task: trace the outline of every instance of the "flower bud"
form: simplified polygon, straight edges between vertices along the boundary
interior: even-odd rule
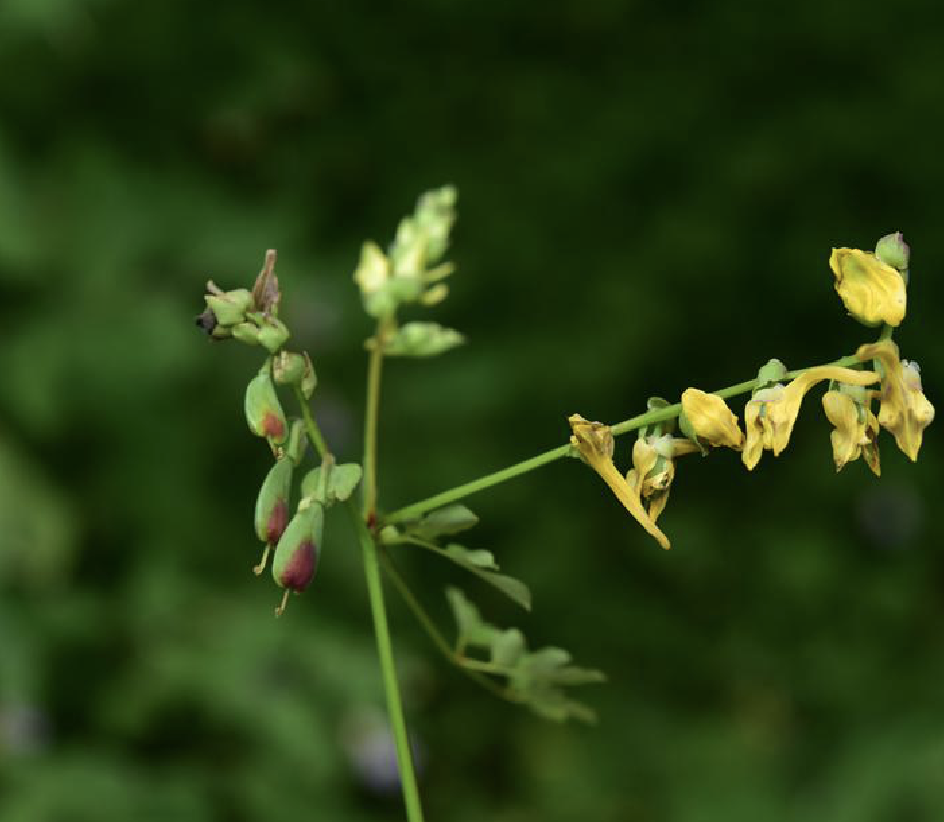
[[[290,336],[288,328],[279,319],[272,317],[267,317],[258,332],[258,342],[270,352],[274,354],[283,346]]]
[[[835,288],[849,313],[858,320],[868,326],[883,323],[896,327],[902,322],[906,312],[906,289],[904,280],[900,271],[884,262],[876,256],[857,249],[837,248],[832,251],[830,266],[836,278]]]
[[[275,582],[286,591],[276,614],[280,615],[284,610],[289,592],[301,593],[307,588],[314,576],[317,566],[322,537],[324,514],[322,505],[314,500],[306,499],[300,504],[299,509],[288,525],[278,543],[273,561],[272,571]]]
[[[250,430],[258,436],[263,436],[278,444],[284,442],[287,434],[287,422],[276,393],[270,374],[271,361],[267,359],[258,373],[248,384],[245,397],[245,413]]]
[[[901,271],[908,269],[910,256],[910,247],[904,240],[901,232],[895,232],[884,236],[876,243],[875,256],[884,263]]]
[[[737,419],[721,397],[693,388],[687,388],[681,396],[682,414],[680,418],[680,429],[700,446],[704,440],[714,446],[727,446],[740,451],[745,440]]]

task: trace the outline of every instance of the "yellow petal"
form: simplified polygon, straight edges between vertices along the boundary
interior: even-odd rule
[[[882,262],[873,254],[856,249],[839,248],[833,250],[830,259],[830,266],[836,277],[835,287],[847,310],[858,319],[869,324],[884,322],[892,326],[898,326],[904,318],[906,309],[906,289],[903,277],[898,270]]]
[[[893,434],[899,447],[912,461],[916,461],[923,439],[923,431],[934,418],[934,408],[923,394],[919,372],[914,363],[900,362],[897,344],[890,340],[884,340],[863,346],[857,350],[857,357],[861,360],[877,359],[882,365],[884,371],[880,395],[881,403],[878,419],[879,424]]]
[[[739,451],[743,445],[744,436],[739,426],[737,418],[720,397],[694,388],[688,388],[683,393],[681,399],[682,409],[692,426],[697,436],[716,446],[727,446]]]
[[[598,422],[589,422],[576,413],[568,419],[572,429],[571,443],[585,460],[607,484],[617,498],[629,512],[662,547],[667,550],[671,547],[668,539],[646,512],[640,500],[638,487],[634,488],[629,482],[616,468],[612,460],[614,443],[610,427]],[[634,481],[633,485],[639,485],[638,481]]]
[[[861,452],[861,446],[869,441],[865,436],[865,424],[859,422],[859,407],[850,395],[835,390],[826,392],[822,399],[823,407],[829,421],[836,427],[830,436],[837,471],[841,470],[847,463],[858,458]]]

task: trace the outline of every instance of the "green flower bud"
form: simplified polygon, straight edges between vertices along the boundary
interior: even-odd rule
[[[784,379],[787,372],[786,366],[782,362],[777,359],[771,359],[763,366],[758,370],[757,377],[758,383],[757,388],[763,388],[772,384],[777,383]]]
[[[299,383],[306,371],[307,366],[305,357],[299,353],[282,350],[273,358],[273,374],[276,384],[292,384]]]
[[[205,297],[208,308],[212,311],[218,323],[224,326],[231,326],[243,321],[246,311],[252,307],[252,295],[247,289],[239,289],[227,292],[223,292],[210,281],[207,285],[209,293]]]
[[[285,455],[296,465],[300,464],[306,452],[308,441],[304,422],[300,419],[296,419],[292,421],[287,442],[285,446]]]
[[[895,232],[884,236],[877,242],[875,250],[876,257],[886,264],[901,271],[905,271],[909,267],[910,247],[904,240],[901,232]]]
[[[316,572],[322,538],[324,515],[322,504],[308,498],[300,504],[299,509],[288,525],[277,545],[272,568],[273,577],[279,586],[286,590],[276,614],[280,616],[284,609],[290,592],[301,593],[309,586]]]
[[[270,374],[271,361],[267,359],[258,373],[248,384],[245,397],[245,413],[250,430],[258,436],[263,436],[278,444],[284,442],[287,434],[287,422],[276,393]]]
[[[289,331],[285,324],[273,317],[266,318],[258,333],[258,342],[269,351],[274,354],[285,344],[289,337]]]

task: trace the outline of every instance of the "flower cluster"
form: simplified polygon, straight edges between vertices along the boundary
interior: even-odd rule
[[[885,324],[879,341],[862,346],[841,364],[822,365],[790,374],[779,360],[769,360],[750,384],[753,393],[743,409],[744,429],[722,396],[690,387],[683,392],[679,405],[659,408],[641,419],[660,422],[654,435],[641,430],[633,449],[633,467],[624,478],[613,462],[613,434],[609,426],[574,415],[568,419],[572,430],[571,444],[576,453],[599,474],[631,514],[663,548],[670,548],[669,540],[655,523],[665,506],[675,472],[674,457],[697,450],[706,455],[710,447],[727,447],[739,452],[746,469],[753,471],[766,449],[777,456],[787,447],[805,395],[817,384],[829,380],[829,388],[822,398],[823,410],[834,428],[830,436],[836,471],[860,457],[877,476],[880,472],[878,437],[881,427],[893,435],[900,450],[916,461],[925,429],[934,418],[934,409],[923,393],[918,365],[899,358],[898,346],[890,338],[892,330],[904,319],[910,250],[899,232],[882,238],[873,253],[847,248],[834,249],[829,262],[836,278],[836,289],[849,313],[867,325]],[[662,432],[661,425],[677,414],[682,439]],[[875,399],[880,403],[877,416],[871,408]]]

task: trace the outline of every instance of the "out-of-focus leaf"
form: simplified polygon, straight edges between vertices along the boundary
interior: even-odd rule
[[[463,335],[457,331],[442,326],[434,322],[417,322],[408,322],[400,327],[386,344],[385,351],[390,356],[421,357],[435,356],[459,345],[465,341]]]
[[[477,516],[466,506],[456,503],[444,507],[431,512],[415,523],[407,527],[406,531],[422,540],[434,540],[441,536],[454,534],[475,526],[479,521]]]

